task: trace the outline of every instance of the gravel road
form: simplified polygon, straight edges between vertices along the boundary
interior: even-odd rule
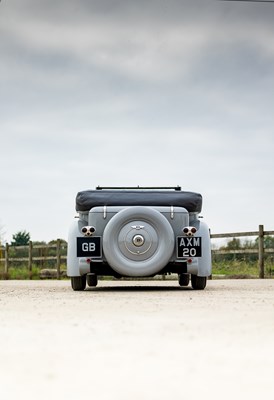
[[[204,291],[194,291],[190,288],[180,288],[175,281],[124,281],[100,282],[97,288],[73,293],[69,281],[0,281],[0,387],[1,399],[53,400],[57,399],[76,400],[87,398],[102,400],[140,400],[197,399],[202,397],[207,399],[272,399],[274,395],[274,280],[212,280]]]

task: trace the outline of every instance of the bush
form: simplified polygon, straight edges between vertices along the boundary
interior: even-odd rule
[[[251,262],[244,260],[236,260],[228,261],[222,260],[218,261],[214,260],[212,267],[212,275],[224,275],[228,277],[234,277],[232,278],[241,277],[259,277],[259,272],[258,261]],[[274,268],[272,260],[267,259],[265,262],[265,276],[270,277],[274,275]]]
[[[8,271],[8,279],[16,280],[35,279],[39,279],[39,268],[35,267],[33,267],[31,272],[29,271],[27,267],[10,267]]]

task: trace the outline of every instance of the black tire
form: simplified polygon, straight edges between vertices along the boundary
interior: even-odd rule
[[[84,276],[75,277],[71,277],[71,285],[73,290],[76,291],[83,291],[85,289],[86,285],[86,275],[82,275]]]
[[[191,275],[191,284],[193,289],[196,290],[203,290],[206,286],[207,281],[207,277],[200,277],[196,275]]]
[[[96,274],[87,274],[87,282],[88,286],[92,287],[96,287],[98,283],[98,279]]]
[[[178,279],[179,285],[182,286],[188,286],[190,281],[190,275],[188,274],[179,274]]]

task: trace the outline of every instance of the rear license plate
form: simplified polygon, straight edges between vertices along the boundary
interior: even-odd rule
[[[189,257],[201,257],[202,255],[202,237],[177,237],[177,256],[178,258]]]
[[[98,258],[102,257],[101,237],[78,237],[77,240],[77,257],[87,257]]]

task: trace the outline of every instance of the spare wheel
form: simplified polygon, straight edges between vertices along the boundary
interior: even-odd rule
[[[112,268],[118,273],[124,276],[149,276],[155,274],[165,267],[173,253],[174,247],[174,235],[172,227],[166,218],[158,211],[152,208],[139,206],[134,206],[122,210],[113,216],[106,226],[104,231],[103,240],[103,250],[107,261]]]

